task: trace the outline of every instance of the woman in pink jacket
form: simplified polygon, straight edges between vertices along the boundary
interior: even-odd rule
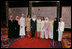
[[[48,39],[49,33],[49,20],[47,16],[45,19],[45,26],[44,24],[45,28],[45,39]]]

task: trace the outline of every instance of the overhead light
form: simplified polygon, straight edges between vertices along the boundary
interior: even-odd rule
[[[56,1],[59,2],[61,1]]]
[[[34,1],[37,2],[41,2],[39,1]]]
[[[41,1],[31,1],[33,2],[37,2],[37,3]]]

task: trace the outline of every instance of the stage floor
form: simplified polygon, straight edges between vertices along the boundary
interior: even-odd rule
[[[64,31],[63,35],[63,39],[61,43],[59,45],[58,43],[60,42],[56,42],[53,40],[47,39],[49,40],[44,39],[32,38],[24,37],[26,38],[20,39],[22,38],[14,39],[8,39],[8,29],[6,28],[1,28],[1,48],[70,48],[71,46],[71,32],[69,31]],[[55,44],[56,43],[58,44]],[[22,46],[21,47],[21,45],[22,45]]]

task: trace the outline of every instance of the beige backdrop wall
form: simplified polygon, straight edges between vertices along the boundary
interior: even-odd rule
[[[9,8],[9,16],[12,15],[14,20],[16,16],[22,17],[21,16],[22,13],[25,14],[26,17],[28,13],[28,7],[21,7],[19,8]]]
[[[71,7],[62,7],[62,17],[64,20],[65,24],[65,28],[71,28]]]
[[[55,6],[53,7],[32,7],[32,15],[42,16],[47,17],[53,17],[53,18],[57,17],[57,7]]]

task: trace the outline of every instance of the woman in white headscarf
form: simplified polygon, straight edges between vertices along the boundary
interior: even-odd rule
[[[49,33],[49,20],[47,16],[45,19],[45,26],[44,24],[45,30],[45,39],[48,39]]]
[[[31,18],[30,25],[32,34],[31,37],[35,37],[35,36],[36,24],[37,23],[36,20],[36,15],[35,15]]]
[[[20,19],[20,34],[19,34],[21,37],[22,39],[25,35],[25,18],[23,13],[22,16]]]
[[[62,35],[64,31],[64,23],[62,18],[60,18],[60,21],[58,27],[58,41],[62,41]]]
[[[41,18],[42,17],[38,16],[37,21],[37,36],[39,39],[41,28]]]

